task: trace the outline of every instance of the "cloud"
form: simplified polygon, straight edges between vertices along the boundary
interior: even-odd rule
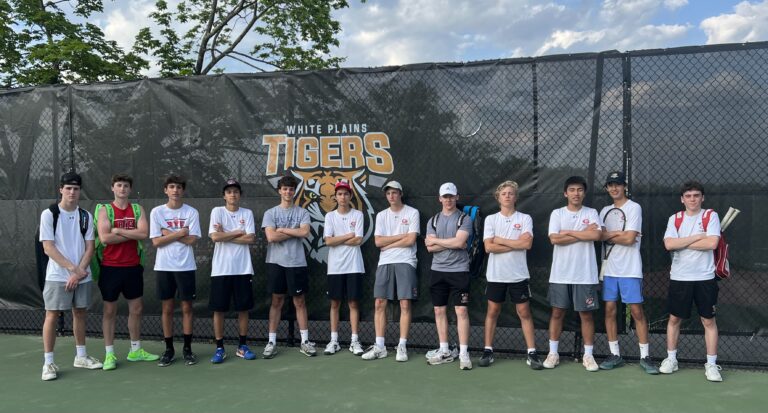
[[[694,29],[690,24],[653,24],[656,17],[688,6],[688,0],[605,0],[601,2],[544,2],[528,0],[477,0],[473,1],[445,0],[369,0],[364,4],[352,3],[350,8],[337,12],[343,29],[337,54],[348,57],[345,66],[375,66],[436,61],[460,61],[529,56],[560,53],[593,52],[612,49],[630,50],[676,46]]]
[[[742,42],[765,40],[768,36],[768,1],[764,1],[760,3],[752,3],[745,1],[738,4],[734,7],[734,12],[729,14],[723,14],[705,19],[701,22],[700,27],[705,33],[707,37],[706,44]]]

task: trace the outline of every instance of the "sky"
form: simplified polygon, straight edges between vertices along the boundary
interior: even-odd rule
[[[735,1],[725,0],[559,0],[545,1],[511,0],[368,0],[364,3],[350,0],[350,7],[334,14],[341,24],[340,46],[332,51],[333,56],[347,56],[342,67],[372,67],[431,62],[461,62],[494,59],[615,50],[623,51],[725,43],[768,41],[768,0]],[[118,0],[113,2],[105,1],[105,12],[90,20],[102,28],[107,37],[129,50],[140,27],[153,26],[146,16],[153,10],[154,0]],[[252,72],[251,68],[230,59],[224,66],[226,72]],[[152,77],[158,74],[154,64],[146,74]]]

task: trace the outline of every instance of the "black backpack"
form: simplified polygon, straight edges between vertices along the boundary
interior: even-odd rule
[[[35,233],[35,248],[38,282],[41,292],[44,288],[47,268],[49,258],[45,253],[42,241],[39,240],[40,236],[40,228],[39,224]],[[80,231],[84,241],[89,225],[89,214],[83,209],[78,207],[80,218]],[[51,211],[53,218],[53,232],[55,238],[56,229],[60,211],[58,204],[54,203],[47,208]]]
[[[467,206],[458,206],[461,214],[457,223],[457,228],[460,228],[466,218],[471,219],[473,230],[467,240],[467,244],[466,249],[468,253],[470,263],[469,266],[469,273],[472,278],[479,277],[482,273],[482,268],[485,255],[484,244],[482,239],[483,227],[483,218],[479,206],[465,205]],[[439,211],[430,221],[434,231],[437,227],[436,224],[441,213]]]

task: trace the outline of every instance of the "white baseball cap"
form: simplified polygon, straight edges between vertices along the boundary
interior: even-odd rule
[[[386,191],[389,187],[390,188],[396,189],[401,191],[401,193],[403,192],[403,188],[401,184],[397,181],[393,180],[385,184],[382,188],[382,190]]]
[[[439,194],[441,197],[447,195],[451,195],[456,196],[457,194],[457,190],[456,186],[452,183],[448,182],[441,185],[439,190]]]

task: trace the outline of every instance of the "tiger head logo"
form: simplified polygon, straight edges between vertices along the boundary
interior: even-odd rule
[[[311,258],[319,262],[327,262],[328,248],[324,243],[322,228],[324,224],[326,214],[336,209],[337,205],[335,198],[335,184],[340,180],[344,179],[348,181],[353,191],[351,202],[353,208],[363,212],[364,220],[364,241],[370,237],[373,229],[374,210],[367,197],[366,187],[368,183],[368,173],[364,168],[359,170],[341,171],[326,170],[310,171],[293,170],[289,172],[300,181],[296,191],[295,203],[308,211],[311,219],[310,236],[304,240],[305,247],[309,249]]]

